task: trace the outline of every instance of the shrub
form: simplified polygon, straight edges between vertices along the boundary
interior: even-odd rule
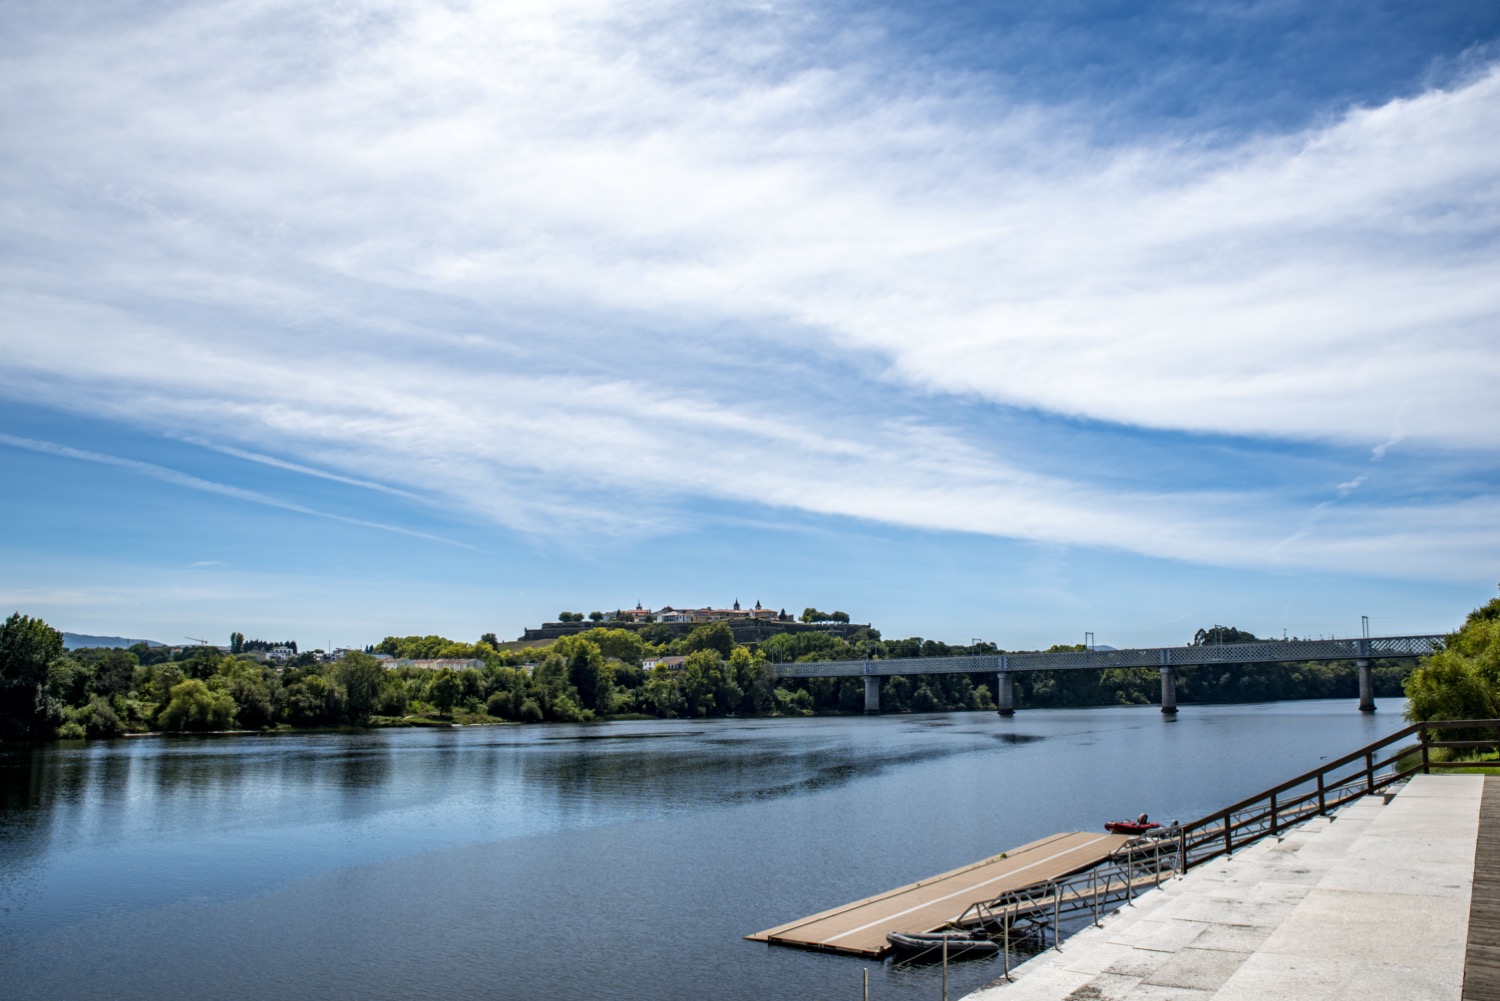
[[[111,705],[103,698],[97,696],[86,705],[73,710],[69,714],[72,722],[82,727],[89,738],[102,738],[118,736],[125,728]]]
[[[408,703],[408,696],[404,685],[396,678],[382,687],[377,703],[377,712],[383,715],[392,716],[402,716],[406,714]]]
[[[813,700],[810,692],[803,690],[794,691],[784,688],[777,688],[774,692],[774,699],[778,710],[784,714],[793,715],[811,715],[813,711]]]
[[[1421,666],[1406,679],[1405,689],[1408,699],[1407,718],[1414,721],[1494,718],[1500,711],[1500,598],[1470,613],[1463,628],[1447,637],[1441,650],[1424,659]],[[1480,735],[1462,731],[1445,733],[1448,740]]]
[[[159,713],[158,722],[162,729],[176,731],[206,731],[227,729],[234,718],[238,708],[228,692],[210,690],[200,679],[188,679],[172,687],[170,703]]]

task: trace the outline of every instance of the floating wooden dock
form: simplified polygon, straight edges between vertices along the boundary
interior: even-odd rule
[[[1100,863],[1131,838],[1123,835],[1076,832],[1053,835],[991,858],[745,937],[751,940],[876,958],[888,952],[887,932],[929,932],[939,930],[977,901],[995,899],[1006,892],[1086,870]]]

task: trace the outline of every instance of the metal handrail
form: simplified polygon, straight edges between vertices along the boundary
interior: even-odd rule
[[[1132,902],[1137,892],[1156,886],[1175,871],[1176,846],[1170,838],[1146,836],[1132,840],[1114,851],[1105,862],[1082,872],[1017,888],[992,899],[973,903],[951,924],[957,927],[981,930],[995,940],[1003,940],[1005,975],[1009,977],[1011,936],[1024,921],[1029,927],[1021,928],[1021,938],[1038,937],[1045,943],[1049,915],[1054,948],[1061,941],[1061,917],[1091,910],[1093,923],[1098,924],[1110,904]]]
[[[1054,948],[1060,939],[1061,915],[1091,908],[1097,925],[1105,905],[1121,901],[1129,903],[1148,878],[1158,886],[1163,875],[1183,874],[1193,867],[1245,847],[1267,836],[1278,836],[1289,827],[1384,789],[1417,773],[1429,774],[1434,769],[1472,766],[1472,762],[1431,760],[1432,749],[1500,748],[1500,719],[1433,721],[1413,724],[1330,762],[1189,823],[1161,829],[1126,843],[1105,862],[1081,873],[1013,889],[993,899],[972,903],[952,924],[961,927],[992,929],[992,938],[1004,937],[1005,977],[1010,977],[1010,946],[1012,925],[1051,912]],[[1494,731],[1491,740],[1437,740],[1434,736],[1445,731]],[[1416,734],[1419,740],[1378,757],[1379,753]],[[1415,754],[1417,763],[1401,767]],[[1355,765],[1349,775],[1336,773]],[[1034,930],[1045,933],[1045,924]]]
[[[1435,748],[1468,749],[1479,747],[1500,747],[1500,720],[1459,720],[1416,723],[1316,768],[1175,829],[1179,844],[1179,866],[1182,871],[1246,846],[1265,836],[1278,834],[1286,827],[1384,789],[1419,772],[1430,773],[1432,769],[1463,767],[1469,763],[1432,761],[1430,751]],[[1439,740],[1434,737],[1444,731],[1492,730],[1495,740]],[[1391,748],[1416,735],[1416,743]],[[1419,756],[1415,763],[1402,767],[1414,754]],[[1338,774],[1353,765],[1349,774]]]

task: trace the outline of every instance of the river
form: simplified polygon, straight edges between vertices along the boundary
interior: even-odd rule
[[[0,998],[576,999],[633,1001],[858,999],[865,968],[873,1000],[939,997],[939,972],[750,943],[741,936],[986,857],[1057,831],[1098,829],[1103,820],[1147,810],[1157,819],[1192,819],[1400,728],[1399,704],[1368,715],[1345,700],[1184,708],[1170,723],[1152,707],[920,715],[797,719],[626,722],[280,736],[154,737],[0,750]],[[1000,975],[998,961],[956,964],[949,989],[955,997]]]

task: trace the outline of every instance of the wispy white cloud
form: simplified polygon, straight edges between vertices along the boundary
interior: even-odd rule
[[[185,436],[185,441],[240,459],[329,481],[376,491],[409,500],[420,501],[424,499],[421,495],[364,479],[343,475],[220,443],[211,442],[196,436]]]
[[[476,549],[469,544],[402,527],[333,513],[286,501],[261,492],[212,481],[147,462],[99,453],[50,442],[16,436],[0,432],[0,444],[64,458],[116,467],[176,486],[300,514],[327,519],[361,527],[400,534],[466,549]],[[198,563],[194,566],[203,566],[212,564]]]
[[[0,107],[4,188],[0,284],[7,356],[0,392],[184,435],[245,460],[463,511],[519,531],[550,534],[668,532],[694,500],[752,502],[909,526],[988,533],[1241,566],[1347,565],[1450,576],[1480,553],[1500,556],[1494,476],[1500,303],[1500,146],[1492,141],[1500,72],[1367,109],[1293,135],[1094,146],[1083,110],[1019,103],[963,77],[939,79],[888,62],[888,42],[855,18],[811,52],[798,47],[811,5],[738,13],[729,46],[721,23],[676,4],[343,5],[318,9],[269,1],[182,6],[142,23],[32,36],[9,47],[9,74],[29,97]],[[1491,485],[1482,496],[1342,504],[1309,520],[1305,502],[1260,485],[1118,490],[1101,478],[1044,471],[1021,449],[925,412],[930,399],[971,401],[1150,429],[1357,445],[1379,461],[1398,440],[1464,455]],[[139,463],[142,475],[324,517],[340,517]],[[1339,497],[1372,492],[1342,470]]]
[[[1384,459],[1389,451],[1404,440],[1406,434],[1402,431],[1398,431],[1385,441],[1374,447],[1371,452],[1371,457],[1372,461],[1380,461]]]

